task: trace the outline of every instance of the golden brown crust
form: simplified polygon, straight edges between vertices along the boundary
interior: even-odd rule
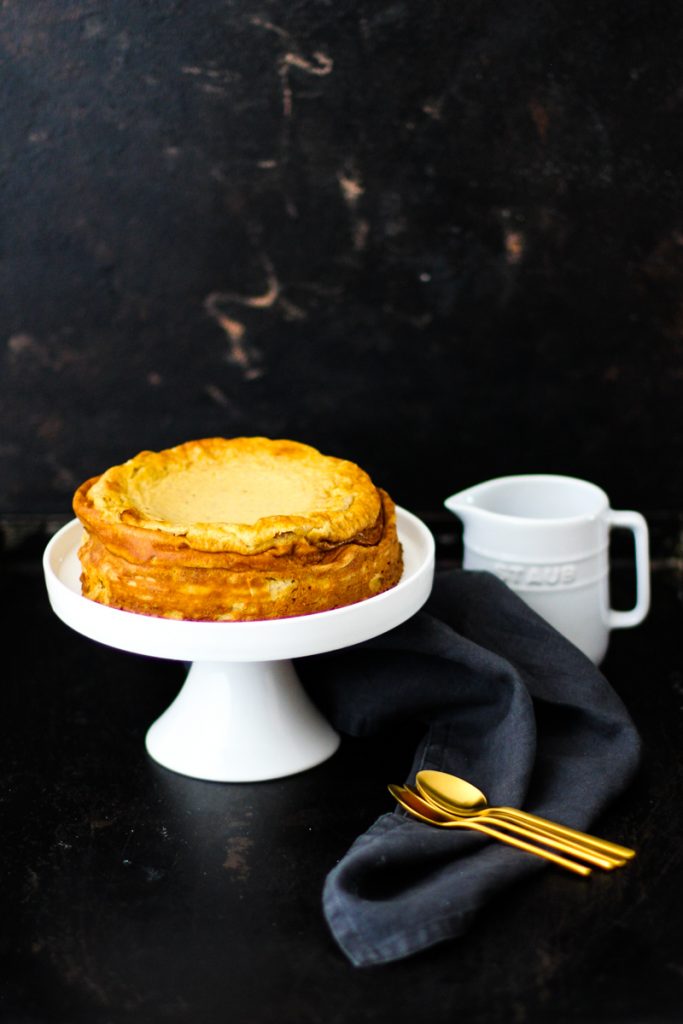
[[[393,587],[402,575],[402,553],[396,530],[395,508],[391,498],[354,464],[325,456],[307,446],[291,442],[245,439],[195,441],[157,454],[146,452],[83,483],[74,496],[74,509],[86,530],[80,550],[82,594],[101,603],[135,612],[176,619],[245,621],[308,614],[354,603]],[[202,482],[204,468],[210,475],[205,479],[229,486],[236,466],[241,469],[240,479],[252,482],[255,493],[232,507],[271,511],[273,485],[276,503],[295,505],[296,513],[271,514],[243,523],[160,520],[160,507],[174,508],[168,498],[188,483]],[[154,507],[155,482],[164,476],[173,478]],[[153,483],[146,488],[133,482],[145,471]],[[223,453],[230,472],[222,465],[212,474]],[[186,475],[187,461],[201,470]],[[223,496],[214,491],[207,504]]]
[[[250,554],[273,549],[288,549],[301,537],[310,543],[335,544],[345,542],[374,527],[382,511],[379,495],[369,476],[352,462],[321,454],[317,449],[298,442],[255,437],[226,439],[214,438],[191,441],[160,452],[145,451],[83,484],[74,495],[74,510],[86,527],[102,535],[125,537],[125,545],[134,544],[136,536],[142,547],[220,551]]]

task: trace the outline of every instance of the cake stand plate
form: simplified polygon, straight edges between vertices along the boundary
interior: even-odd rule
[[[376,637],[410,618],[428,599],[433,584],[435,547],[431,531],[415,516],[397,508],[398,533],[403,547],[404,573],[395,588],[364,601],[330,611],[281,619],[246,622],[181,621],[143,615],[107,607],[82,596],[78,552],[83,530],[78,520],[71,520],[52,537],[44,552],[43,566],[49,601],[54,612],[67,625],[88,638],[117,649],[142,655],[192,663],[178,696],[146,732],[146,748],[151,757],[166,768],[191,777],[224,782],[260,781],[298,773],[327,760],[339,746],[339,735],[309,699],[297,675],[292,659],[333,651]]]

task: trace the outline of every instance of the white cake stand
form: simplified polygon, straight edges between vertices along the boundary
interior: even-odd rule
[[[397,523],[405,557],[402,580],[391,590],[356,604],[325,612],[283,619],[248,622],[207,622],[179,621],[136,614],[104,606],[81,596],[78,550],[83,530],[78,520],[71,521],[55,534],[44,551],[43,566],[50,606],[61,620],[80,634],[114,648],[143,655],[192,663],[184,684],[174,701],[149,729],[146,736],[146,751],[162,766],[184,775],[214,781],[239,782],[272,779],[301,772],[329,758],[339,746],[339,736],[310,700],[298,678],[291,660],[344,648],[382,634],[411,617],[425,603],[431,591],[434,573],[434,539],[425,525],[411,513],[397,509]]]

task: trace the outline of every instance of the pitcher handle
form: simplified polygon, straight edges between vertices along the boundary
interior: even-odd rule
[[[633,511],[618,511],[609,509],[607,513],[607,520],[610,527],[630,529],[633,534],[635,547],[636,584],[636,602],[633,608],[625,611],[609,610],[608,624],[610,629],[627,628],[638,625],[645,619],[650,607],[649,533],[646,520],[640,513]]]

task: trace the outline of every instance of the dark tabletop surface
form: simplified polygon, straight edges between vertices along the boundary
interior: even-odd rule
[[[41,545],[33,542],[5,552],[1,579],[4,647],[0,809],[2,883],[0,1019],[4,1024],[161,1024],[369,1022],[615,1022],[669,1024],[683,1020],[683,664],[681,657],[683,586],[678,558],[666,557],[653,562],[653,608],[644,626],[615,634],[603,670],[630,710],[644,741],[645,757],[636,781],[591,830],[637,849],[636,861],[618,872],[578,879],[550,866],[492,903],[464,938],[384,968],[354,969],[334,944],[321,913],[321,889],[325,876],[361,832],[392,806],[385,783],[406,777],[413,749],[410,744],[345,740],[330,761],[297,776],[253,784],[216,784],[185,778],[157,766],[144,751],[145,731],[175,696],[185,674],[183,665],[115,651],[86,639],[61,623],[48,604],[40,561]]]

